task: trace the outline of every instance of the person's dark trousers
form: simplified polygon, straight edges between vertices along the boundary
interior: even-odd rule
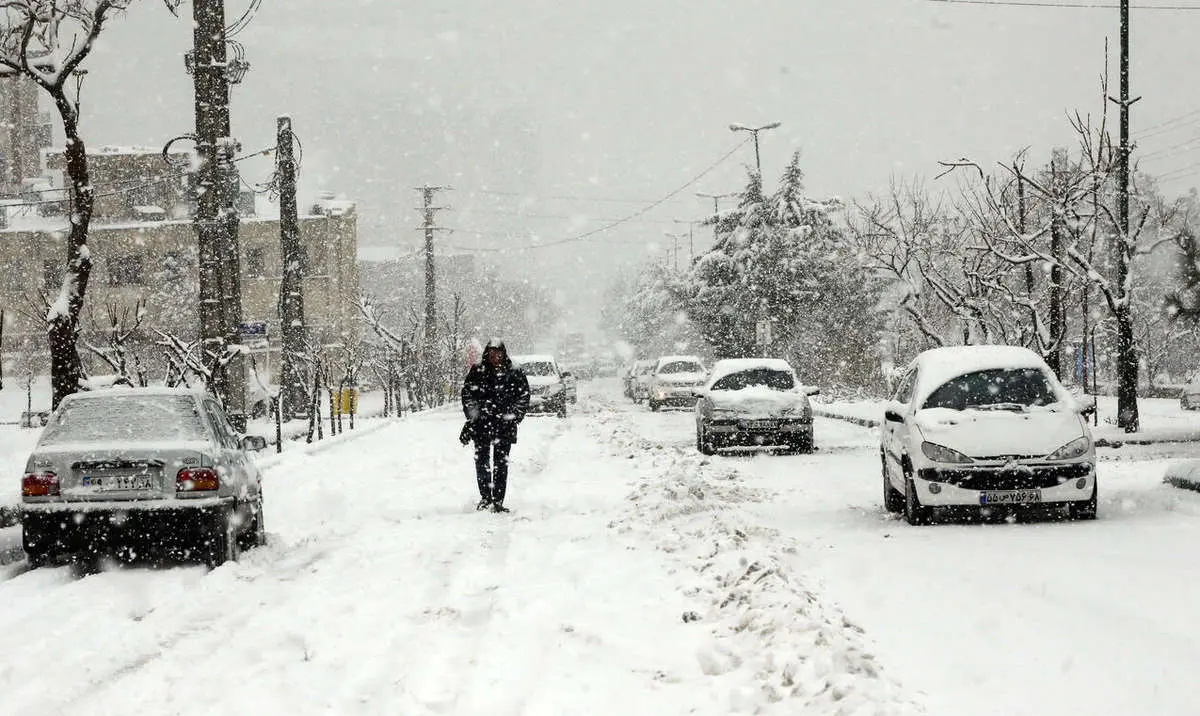
[[[475,446],[475,462],[479,489],[482,498],[491,502],[502,504],[505,498],[508,468],[508,460],[512,442],[499,437],[477,439]]]

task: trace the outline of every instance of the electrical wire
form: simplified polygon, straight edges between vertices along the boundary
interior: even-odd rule
[[[479,252],[500,252],[542,249],[582,241],[599,234],[605,232],[636,219],[670,200],[695,184],[722,164],[750,142],[752,138],[747,138],[735,146],[695,176],[679,187],[673,190],[663,197],[624,217],[592,230],[570,237],[548,242],[519,247],[487,248],[468,249]]]
[[[251,23],[261,6],[263,0],[253,0],[247,9],[239,19],[225,29],[225,34],[227,38],[233,37],[243,30]]]
[[[1046,0],[927,0],[927,2],[964,5],[1049,8],[1072,9],[1119,9],[1121,5],[1108,3],[1068,2],[1057,2]],[[1195,11],[1200,10],[1200,5],[1158,5],[1130,4],[1130,9],[1161,11]]]

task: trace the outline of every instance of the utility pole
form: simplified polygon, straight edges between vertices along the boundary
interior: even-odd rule
[[[232,157],[236,147],[231,135],[229,104],[230,69],[227,53],[224,0],[195,0],[193,7],[194,33],[194,53],[190,61],[195,83],[196,142],[200,165],[198,172],[198,198],[195,222],[199,253],[199,310],[201,343],[206,351],[220,356],[230,343],[238,343],[241,319],[240,256],[238,237],[238,218],[235,206],[236,188]],[[245,428],[245,381],[243,360],[236,358],[214,378],[212,387],[239,429]]]
[[[437,192],[451,189],[445,186],[426,186],[417,188],[423,195],[423,212],[424,222],[422,228],[425,234],[425,321],[422,357],[422,379],[424,391],[428,399],[433,397],[438,374],[436,363],[439,351],[437,323],[436,288],[436,271],[434,245],[434,232],[440,229],[435,224],[435,213],[448,207],[433,207],[433,201]]]
[[[1129,0],[1120,0],[1120,96],[1118,102],[1120,109],[1120,141],[1117,172],[1118,192],[1117,200],[1118,228],[1118,240],[1114,242],[1113,258],[1115,267],[1115,282],[1118,288],[1117,327],[1117,410],[1118,426],[1129,432],[1137,432],[1140,424],[1137,403],[1138,364],[1133,333],[1131,295],[1128,284],[1130,250],[1129,221],[1129,169],[1130,157],[1129,134],[1129,109],[1134,100],[1130,99],[1129,37],[1130,33]]]
[[[280,399],[287,418],[303,417],[309,411],[309,402],[304,378],[300,369],[306,342],[303,284],[305,271],[299,226],[293,129],[290,116],[280,116],[277,121],[277,155],[280,204],[280,232],[281,278],[279,302],[281,333]]]
[[[1064,230],[1062,217],[1056,207],[1052,207],[1051,228],[1051,244],[1050,251],[1054,262],[1051,266],[1049,280],[1049,326],[1051,345],[1051,351],[1047,359],[1048,365],[1061,381],[1064,377],[1062,344],[1066,334],[1066,316],[1063,293],[1063,271],[1060,263],[1063,251]],[[1059,171],[1059,151],[1054,151],[1051,157],[1051,191],[1060,190]]]

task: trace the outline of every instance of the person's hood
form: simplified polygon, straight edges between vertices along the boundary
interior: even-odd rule
[[[488,350],[498,350],[502,353],[501,367],[509,371],[512,367],[512,362],[510,358],[504,342],[497,338],[492,338],[485,346],[480,355],[480,363],[486,367],[490,367],[485,357]]]
[[[958,411],[941,408],[920,410],[914,417],[924,439],[952,449],[974,458],[1020,455],[1041,456],[1047,455],[1068,443],[1087,434],[1076,412],[1064,409],[1035,408],[1025,412],[964,410]]]

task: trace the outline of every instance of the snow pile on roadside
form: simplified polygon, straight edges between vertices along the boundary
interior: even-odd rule
[[[851,714],[903,714],[923,712],[898,685],[886,677],[868,648],[869,640],[837,607],[824,600],[803,575],[790,567],[787,555],[796,551],[791,539],[775,530],[748,525],[738,505],[771,499],[770,492],[741,485],[735,470],[667,446],[633,459],[657,463],[657,469],[635,471],[646,475],[630,496],[630,515],[610,525],[619,533],[633,536],[637,545],[651,544],[677,558],[681,568],[676,575],[684,601],[697,606],[681,615],[682,620],[709,631],[696,655],[697,670],[716,682],[729,712]]]

